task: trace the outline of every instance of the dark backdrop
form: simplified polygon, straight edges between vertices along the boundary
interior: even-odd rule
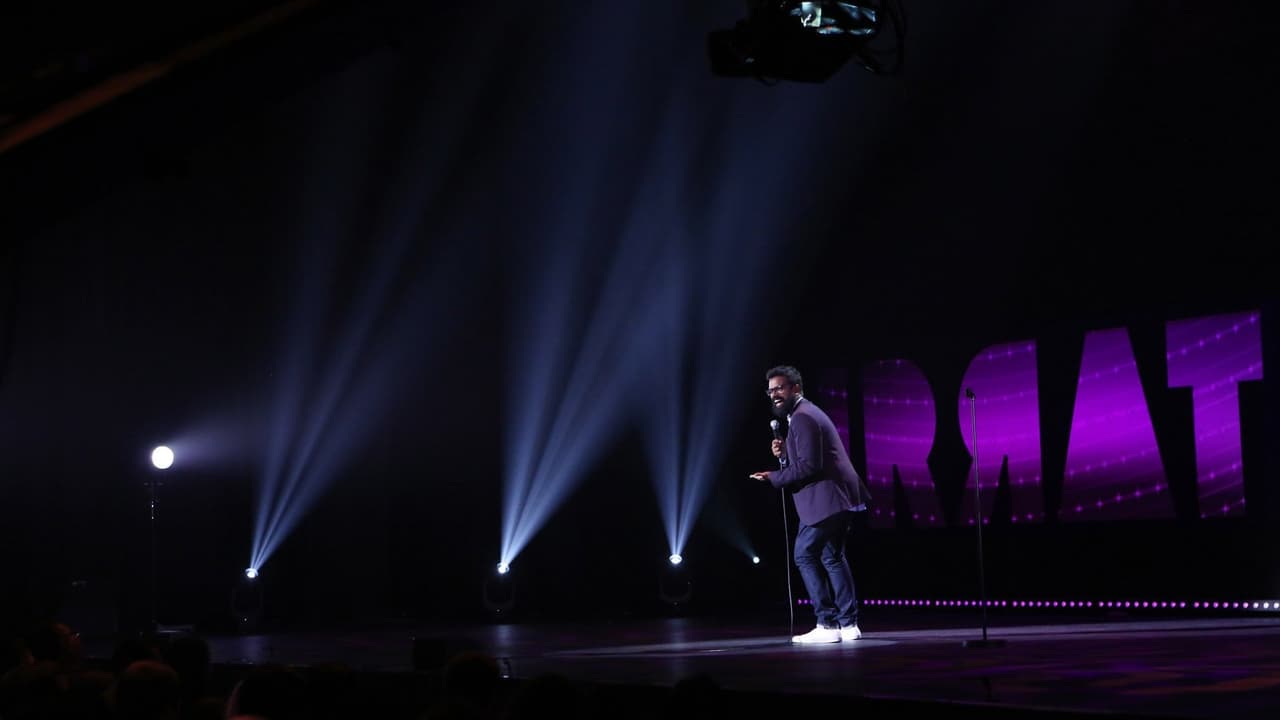
[[[324,340],[303,352],[318,368],[342,346],[343,318],[385,251],[396,246],[395,219],[413,218],[402,278],[387,293],[387,307],[415,308],[408,324],[441,332],[405,342],[385,402],[341,424],[370,428],[264,571],[268,615],[282,624],[483,614],[480,590],[496,559],[501,497],[503,416],[512,306],[506,290],[554,233],[525,219],[553,215],[593,226],[595,263],[607,261],[617,220],[641,182],[667,182],[647,159],[659,149],[684,157],[682,210],[693,245],[720,239],[708,207],[765,230],[732,237],[719,264],[730,268],[755,247],[778,247],[779,259],[735,292],[759,293],[766,310],[747,321],[751,350],[738,360],[742,396],[756,398],[769,364],[845,369],[855,392],[861,363],[885,357],[912,357],[940,388],[956,384],[971,354],[992,343],[1030,337],[1039,341],[1045,416],[1065,416],[1085,331],[1128,326],[1140,359],[1159,356],[1165,320],[1262,308],[1266,372],[1276,357],[1274,113],[1268,108],[1278,63],[1266,33],[1275,12],[1261,2],[1211,10],[1185,3],[912,4],[904,74],[879,78],[851,65],[823,86],[775,85],[710,77],[702,52],[703,33],[739,18],[739,3],[616,3],[587,13],[498,2],[481,9],[336,4],[224,50],[0,156],[5,201],[0,298],[0,550],[10,602],[135,622],[147,612],[147,448],[177,428],[210,428],[224,452],[164,476],[158,525],[162,619],[226,623],[231,588],[248,558],[259,436],[301,317],[288,312],[328,248],[333,254],[320,294],[307,296]],[[1240,392],[1250,516],[1237,520],[993,528],[987,537],[990,592],[1001,597],[1252,597],[1277,593],[1276,392],[1269,378]],[[655,596],[665,548],[638,430],[626,427],[517,563],[518,598],[528,616],[608,616],[669,612]],[[727,450],[688,553],[696,587],[691,611],[775,609],[784,598],[779,497],[743,478],[767,463],[764,405],[726,416]],[[864,596],[973,597],[975,554],[969,530],[864,532],[854,554]],[[1151,407],[1169,475],[1188,473],[1187,408],[1174,398]],[[966,471],[958,434],[938,447],[939,484],[955,483]],[[754,568],[714,528],[738,526],[766,560]],[[444,282],[446,301],[413,306],[412,287]],[[561,204],[567,188],[594,184],[587,208]],[[584,179],[582,168],[601,156],[607,171]]]

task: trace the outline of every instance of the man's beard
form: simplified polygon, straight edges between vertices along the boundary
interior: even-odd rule
[[[793,398],[788,400],[784,400],[781,404],[776,404],[771,406],[771,410],[774,416],[780,420],[785,420],[794,408],[796,403],[795,399]]]

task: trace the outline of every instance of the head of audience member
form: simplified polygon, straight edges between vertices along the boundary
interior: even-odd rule
[[[78,668],[83,658],[79,635],[64,623],[48,622],[39,624],[27,632],[24,639],[28,651],[35,662],[52,662],[60,669],[67,670]]]
[[[177,672],[164,663],[153,660],[140,660],[132,663],[120,673],[111,692],[112,704],[115,710],[115,717],[121,720],[175,720],[179,717],[180,699],[180,684]]]
[[[195,635],[181,635],[172,639],[162,651],[165,662],[177,672],[181,685],[184,702],[189,702],[204,695],[211,660],[209,644],[202,638]]]
[[[135,662],[146,660],[164,662],[158,640],[152,636],[143,635],[123,638],[114,647],[111,659],[111,670],[118,675]]]
[[[290,720],[307,717],[310,713],[307,686],[304,678],[296,671],[285,666],[272,664],[253,668],[235,687],[227,703],[227,718],[242,716],[260,716],[274,720]]]

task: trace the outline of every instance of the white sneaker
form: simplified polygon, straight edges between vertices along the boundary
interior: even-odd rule
[[[792,642],[800,644],[822,644],[837,643],[841,641],[841,630],[834,628],[826,628],[819,626],[805,634],[792,637]]]
[[[862,635],[862,633],[857,625],[853,625],[840,628],[839,632],[841,641],[853,641],[859,639]]]

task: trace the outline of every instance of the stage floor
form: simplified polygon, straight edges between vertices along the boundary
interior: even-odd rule
[[[337,663],[362,671],[412,671],[415,643],[421,658],[438,660],[463,650],[483,650],[499,658],[501,667],[512,677],[525,679],[552,672],[588,683],[669,687],[692,674],[706,674],[728,691],[835,696],[1052,711],[1194,718],[1270,718],[1280,704],[1280,617],[1198,618],[1194,619],[992,618],[988,637],[1006,641],[1002,647],[967,648],[963,641],[982,638],[981,619],[954,615],[901,614],[890,618],[874,612],[863,617],[864,638],[854,642],[820,646],[792,646],[787,619],[780,623],[699,619],[429,627],[423,626],[209,638],[214,663],[229,664],[281,663],[308,666]],[[797,614],[797,631],[808,630]]]

